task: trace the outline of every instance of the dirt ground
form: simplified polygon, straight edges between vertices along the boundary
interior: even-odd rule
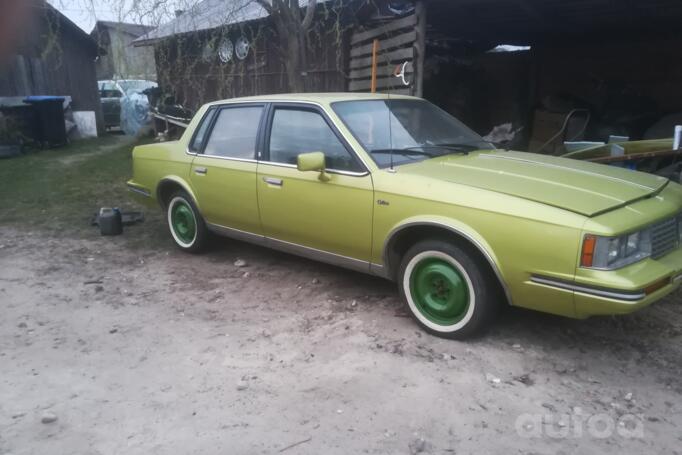
[[[0,454],[378,454],[521,453],[525,454],[682,453],[682,295],[678,294],[652,307],[630,316],[576,321],[515,309],[506,310],[489,334],[470,342],[445,341],[422,333],[405,312],[390,282],[229,240],[217,240],[209,253],[192,257],[174,249],[158,214],[150,214],[146,222],[126,229],[123,237],[100,237],[94,227],[71,232],[15,224],[0,226]]]

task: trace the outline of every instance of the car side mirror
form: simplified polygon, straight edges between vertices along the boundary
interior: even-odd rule
[[[315,171],[320,172],[319,179],[324,182],[331,180],[329,176],[325,171],[326,169],[326,164],[325,155],[321,152],[312,152],[310,153],[305,153],[297,155],[297,167],[300,172]]]

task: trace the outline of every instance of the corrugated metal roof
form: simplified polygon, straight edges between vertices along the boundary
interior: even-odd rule
[[[130,23],[119,22],[109,21],[97,21],[96,24],[91,33],[98,29],[103,27],[110,28],[121,31],[134,36],[139,37],[155,29],[155,27],[146,25]]]
[[[135,46],[149,44],[157,40],[175,35],[213,29],[218,27],[261,19],[268,16],[267,12],[253,0],[204,0],[183,13],[172,21],[162,25],[134,41]],[[299,4],[303,7],[308,4],[308,0],[299,0]]]
[[[306,101],[313,102],[330,103],[342,101],[365,100],[412,99],[413,97],[405,95],[388,94],[384,93],[350,92],[323,92],[319,93],[286,93],[266,95],[248,96],[228,99],[230,102],[259,101],[281,102],[294,101]],[[228,100],[221,100],[210,102],[214,105],[223,103]]]

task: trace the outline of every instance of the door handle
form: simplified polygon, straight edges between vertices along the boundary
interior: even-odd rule
[[[270,185],[279,186],[283,186],[283,180],[281,179],[269,177],[263,177],[263,181],[268,184]]]
[[[207,173],[207,168],[203,167],[196,167],[194,170],[196,174],[201,175],[206,175]]]

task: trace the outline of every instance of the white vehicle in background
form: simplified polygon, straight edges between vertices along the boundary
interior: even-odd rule
[[[120,127],[127,134],[135,135],[141,125],[148,121],[149,103],[147,97],[142,92],[150,88],[158,87],[156,82],[146,80],[121,79],[117,80],[103,80],[98,82],[105,128]]]

